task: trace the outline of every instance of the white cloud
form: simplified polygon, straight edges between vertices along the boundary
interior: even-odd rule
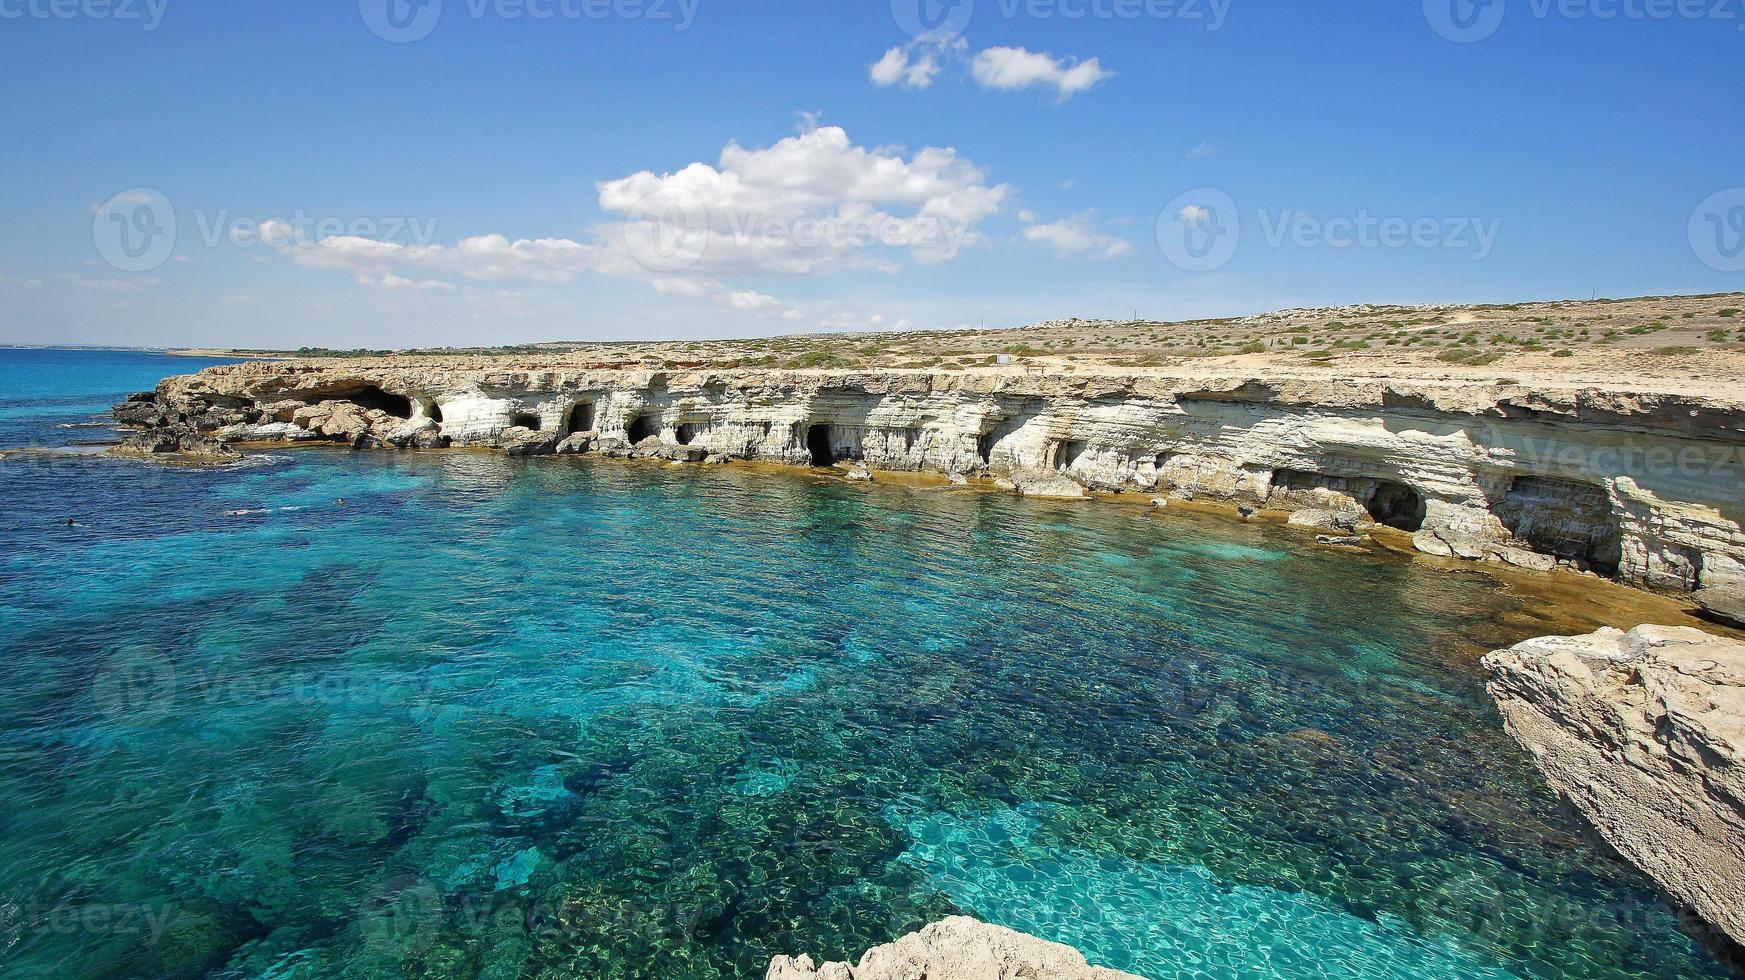
[[[637,277],[636,264],[673,276],[710,279],[750,275],[804,276],[851,267],[897,270],[902,255],[927,263],[953,258],[963,247],[985,241],[974,226],[999,210],[1012,188],[988,183],[984,171],[949,148],[924,148],[906,158],[899,149],[858,147],[840,127],[819,127],[756,150],[729,142],[714,165],[698,162],[662,176],[646,171],[598,184],[600,207],[625,218],[617,232],[601,236],[610,244],[601,271]],[[659,268],[669,258],[673,267]]]
[[[982,87],[999,90],[1016,90],[1035,86],[1054,87],[1062,100],[1090,88],[1115,74],[1102,68],[1097,58],[1080,61],[1069,58],[1056,59],[1052,55],[1016,47],[996,47],[977,52],[972,63],[972,76]]]
[[[752,290],[735,290],[714,295],[714,302],[733,309],[751,311],[772,309],[782,305],[778,298]]]
[[[900,47],[892,47],[870,69],[870,77],[875,84],[884,87],[900,84],[906,88],[919,90],[929,88],[940,69],[933,52],[923,52],[916,60],[911,60],[908,51]]]
[[[259,240],[304,268],[346,272],[362,284],[392,289],[443,289],[456,280],[568,283],[587,273],[640,280],[664,294],[691,297],[762,296],[752,290],[729,290],[724,281],[735,277],[808,276],[853,268],[900,272],[906,259],[924,264],[945,261],[987,239],[976,226],[1000,210],[1013,188],[989,183],[985,172],[951,148],[927,147],[907,155],[898,148],[859,146],[839,127],[814,127],[762,149],[727,143],[714,164],[695,162],[666,174],[644,171],[596,184],[600,208],[613,220],[593,227],[582,241],[565,238],[511,239],[498,233],[465,238],[454,244],[410,244],[353,236],[303,240],[288,224],[268,221],[258,231]],[[761,309],[780,307],[773,299]]]
[[[1130,254],[1133,246],[1128,241],[1097,231],[1094,225],[1094,215],[1088,211],[1052,223],[1030,224],[1023,229],[1024,240],[1049,245],[1060,257],[1086,256],[1093,259],[1111,259]]]
[[[1185,159],[1190,161],[1202,157],[1210,155],[1214,149],[1209,142],[1203,141],[1185,153]]]
[[[1184,226],[1203,226],[1213,218],[1213,213],[1210,209],[1197,205],[1190,204],[1181,209],[1177,215],[1178,222]]]
[[[124,279],[110,278],[93,278],[75,274],[69,274],[62,277],[71,285],[78,288],[107,292],[123,292],[135,290],[159,284],[160,280],[154,277],[144,277]]]

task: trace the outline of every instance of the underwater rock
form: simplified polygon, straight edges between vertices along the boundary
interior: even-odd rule
[[[1690,628],[1643,626],[1626,633],[1610,627],[1585,636],[1535,638],[1483,658],[1491,676],[1488,688],[1501,710],[1507,731],[1532,754],[1541,772],[1623,856],[1663,886],[1670,895],[1737,942],[1745,942],[1745,644]]]
[[[771,963],[765,980],[945,980],[1014,980],[1019,977],[1040,980],[1141,980],[1135,975],[1089,965],[1084,956],[1072,948],[966,917],[953,917],[929,925],[890,944],[867,950],[856,967],[840,961],[819,966],[808,956],[777,956]]]
[[[870,482],[874,478],[864,462],[855,461],[847,468],[846,479],[853,481]]]

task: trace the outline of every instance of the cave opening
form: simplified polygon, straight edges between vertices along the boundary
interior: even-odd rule
[[[538,432],[542,427],[542,421],[539,414],[524,412],[513,414],[510,423],[512,427],[519,427]]]
[[[1086,451],[1089,446],[1086,442],[1073,440],[1058,444],[1056,454],[1056,468],[1063,470],[1070,469]]]
[[[695,423],[685,423],[679,425],[676,430],[676,439],[679,444],[689,446],[704,431],[705,426]]]
[[[594,430],[595,410],[593,401],[581,401],[572,406],[568,414],[564,432],[568,435]]]
[[[433,421],[439,424],[444,421],[442,410],[438,404],[433,401],[428,404],[426,412],[427,417]]]
[[[389,393],[376,386],[365,385],[316,397],[312,396],[303,399],[311,404],[328,399],[348,401],[364,409],[377,410],[401,419],[410,419],[413,414],[413,401],[408,397]]]
[[[628,428],[628,439],[632,446],[650,437],[659,436],[659,415],[639,415],[633,420]]]
[[[1426,515],[1426,505],[1421,495],[1414,489],[1404,484],[1390,481],[1378,481],[1377,488],[1370,501],[1369,508],[1371,515],[1378,523],[1408,532],[1416,532],[1422,528]]]
[[[1622,558],[1622,530],[1605,489],[1596,485],[1549,477],[1516,476],[1503,498],[1492,506],[1492,511],[1511,533],[1538,552],[1581,563],[1599,574],[1615,577]]]
[[[835,458],[832,443],[832,427],[828,425],[811,425],[807,431],[806,443],[810,453],[812,465],[818,467],[828,467],[834,464]]]

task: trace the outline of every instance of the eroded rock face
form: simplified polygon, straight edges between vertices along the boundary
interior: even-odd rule
[[[818,965],[808,956],[774,958],[765,980],[977,980],[1142,980],[1135,975],[1089,965],[1084,956],[1074,949],[966,917],[954,917],[930,925],[895,942],[866,952],[856,967],[843,962]]]
[[[1384,524],[1406,531],[1425,553],[1545,570],[1562,564],[1659,590],[1687,592],[1745,580],[1745,539],[1738,490],[1745,482],[1745,406],[1700,396],[1404,380],[1312,380],[1297,378],[1044,375],[991,372],[847,372],[537,368],[513,357],[456,359],[405,357],[366,361],[316,360],[229,365],[165,381],[158,391],[117,408],[118,419],[147,429],[186,424],[205,434],[238,424],[290,422],[320,437],[364,448],[491,447],[519,453],[580,452],[681,460],[753,460],[797,465],[858,462],[870,469],[988,477],[1066,497],[1099,490],[1208,501],[1261,511],[1303,512],[1297,526],[1344,537]]]
[[[1733,941],[1745,944],[1745,644],[1688,628],[1642,626],[1628,633],[1608,628],[1586,636],[1537,638],[1487,655],[1484,661],[1492,676],[1489,686],[1510,734],[1532,754],[1541,772],[1619,852]]]

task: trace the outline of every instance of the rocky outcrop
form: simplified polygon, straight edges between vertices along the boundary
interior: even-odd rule
[[[753,460],[808,466],[856,461],[873,470],[918,471],[992,478],[1051,497],[1129,491],[1295,515],[1304,530],[1348,538],[1383,524],[1412,533],[1418,549],[1437,555],[1542,569],[1565,565],[1660,590],[1686,592],[1745,581],[1745,519],[1738,488],[1745,480],[1745,405],[1692,395],[1429,381],[1015,373],[1010,371],[890,372],[592,369],[506,357],[291,361],[223,366],[175,379],[117,409],[118,420],[155,429],[187,422],[204,435],[238,424],[291,423],[321,438],[367,448],[481,446],[528,454],[592,452],[680,460]]]
[[[1510,734],[1532,754],[1541,772],[1621,854],[1662,885],[1672,896],[1738,943],[1745,943],[1745,643],[1714,637],[1695,629],[1644,626],[1627,633],[1607,628],[1586,636],[1537,638],[1490,654],[1483,660],[1491,675],[1490,688]]]
[[[982,980],[1142,980],[1135,975],[1089,965],[1085,957],[1075,949],[965,917],[954,917],[930,925],[895,942],[867,951],[856,966],[838,962],[817,966],[809,956],[776,957],[765,976],[767,980]]]

